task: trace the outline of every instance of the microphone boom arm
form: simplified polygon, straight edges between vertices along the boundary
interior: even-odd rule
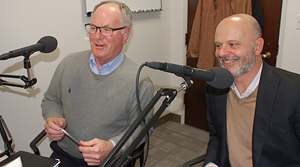
[[[0,77],[13,78],[18,78],[22,80],[25,84],[26,85],[17,84],[8,82],[0,78],[0,86],[3,85],[18,87],[26,89],[27,88],[32,86],[37,83],[37,79],[36,78],[30,79],[30,75],[29,70],[31,67],[30,58],[29,60],[30,55],[34,53],[32,49],[29,49],[24,56],[24,60],[23,61],[24,67],[27,71],[27,73],[28,77],[27,77],[23,75],[22,76],[16,75],[12,75],[0,74]]]
[[[134,150],[146,135],[148,131],[152,128],[154,124],[165,110],[171,103],[175,98],[177,95],[177,93],[188,88],[193,84],[192,80],[190,80],[182,83],[180,88],[176,90],[175,89],[171,89],[161,88],[155,95],[143,111],[135,121],[126,132],[117,144],[109,154],[100,165],[99,167],[112,167],[112,166],[116,167],[123,166],[130,161],[131,157],[129,156]],[[151,119],[146,124],[142,131],[139,134],[127,149],[122,154],[118,154],[118,153],[129,138],[141,123],[146,116],[147,116],[150,111],[162,96],[166,96],[160,107],[155,113]]]
[[[3,85],[18,87],[26,89],[27,88],[32,86],[37,83],[37,79],[35,78],[34,78],[30,80],[25,76],[24,75],[20,76],[16,75],[10,75],[0,74],[0,77],[15,78],[20,78],[23,82],[24,80],[25,85],[24,85],[13,83],[8,82],[2,79],[0,79],[0,86]]]

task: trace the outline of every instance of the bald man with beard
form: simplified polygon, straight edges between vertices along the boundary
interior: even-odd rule
[[[234,82],[232,86],[227,89],[217,89],[207,85],[206,88],[206,96],[208,105],[207,118],[210,130],[210,139],[208,144],[204,166],[209,167],[217,166],[224,167],[230,166],[255,167],[267,167],[300,166],[300,106],[299,102],[300,94],[300,75],[285,70],[270,66],[262,60],[261,55],[264,43],[262,36],[261,29],[257,21],[252,16],[244,14],[237,14],[228,17],[221,21],[216,29],[215,38],[215,43],[216,49],[215,54],[221,67],[228,69],[234,76]]]

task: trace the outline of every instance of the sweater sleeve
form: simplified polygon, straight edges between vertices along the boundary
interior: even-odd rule
[[[53,117],[61,117],[63,118],[64,116],[62,108],[63,108],[61,100],[62,96],[61,91],[61,86],[60,88],[62,76],[63,72],[64,62],[63,60],[58,66],[53,76],[49,86],[47,90],[44,94],[44,99],[43,97],[41,106],[42,110],[42,114],[45,120],[48,118]]]

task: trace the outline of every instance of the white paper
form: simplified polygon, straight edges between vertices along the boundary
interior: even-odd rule
[[[11,162],[3,166],[4,167],[23,167],[21,159],[21,157],[19,157],[17,158]]]

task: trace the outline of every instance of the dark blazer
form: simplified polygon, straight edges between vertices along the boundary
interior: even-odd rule
[[[253,129],[252,143],[253,167],[282,167],[287,166],[289,167],[300,166],[300,90],[300,75],[283,70],[278,68],[272,67],[263,62],[263,67],[258,90]],[[209,141],[206,155],[205,164],[212,162],[221,167],[230,166],[227,144],[226,111],[227,95],[229,89],[216,89],[207,85],[206,88],[206,95],[208,107],[207,118],[210,129],[210,141]]]

